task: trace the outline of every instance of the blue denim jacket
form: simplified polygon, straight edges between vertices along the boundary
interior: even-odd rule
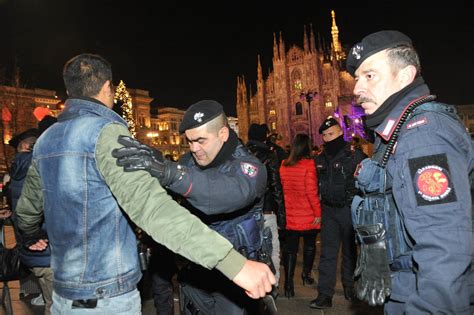
[[[80,99],[68,99],[64,111],[59,117],[58,123],[48,129],[35,145],[33,160],[36,164],[40,175],[44,199],[44,212],[52,253],[51,266],[54,272],[53,290],[61,296],[70,299],[86,299],[116,296],[133,290],[141,276],[138,261],[135,235],[127,220],[98,169],[95,153],[98,139],[104,127],[114,123],[126,125],[125,121],[118,115],[104,106],[92,101]]]

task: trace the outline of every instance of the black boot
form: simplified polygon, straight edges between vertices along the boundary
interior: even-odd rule
[[[315,250],[316,249],[313,248],[309,249],[305,249],[303,255],[304,253],[303,260],[303,270],[301,276],[303,284],[304,287],[307,282],[310,285],[314,284],[315,280],[311,276],[311,271],[313,266],[315,255]]]
[[[353,287],[352,285],[344,286],[344,296],[346,300],[351,301],[356,301]]]
[[[296,264],[296,254],[292,253],[284,253],[283,258],[284,270],[285,272],[284,293],[287,298],[294,297],[295,293],[294,292],[294,282],[293,282],[295,266]]]
[[[319,294],[318,297],[310,302],[310,308],[317,309],[324,309],[331,308],[332,306],[332,297],[323,294]]]

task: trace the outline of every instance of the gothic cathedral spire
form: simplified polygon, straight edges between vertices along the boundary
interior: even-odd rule
[[[309,48],[308,40],[307,36],[306,25],[304,25],[304,52],[305,54],[309,54],[310,53]]]
[[[276,37],[276,33],[274,33],[274,37],[273,50],[273,57],[274,61],[276,61],[280,59],[279,57],[277,41]]]
[[[335,15],[335,11],[333,10],[331,11],[332,21],[331,33],[332,35],[332,47],[337,60],[340,60],[345,58],[344,53],[342,50],[341,44],[338,36],[339,34],[338,28],[336,24]]]
[[[283,62],[284,61],[286,56],[284,40],[283,39],[282,33],[280,30],[279,43],[279,52],[280,58]]]
[[[313,31],[312,22],[310,25],[310,49],[312,54],[316,53],[316,48],[315,39]]]

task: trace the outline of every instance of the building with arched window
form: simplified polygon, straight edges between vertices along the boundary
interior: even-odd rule
[[[317,48],[312,26],[308,35],[306,25],[304,29],[303,48],[293,45],[287,51],[281,32],[278,39],[274,33],[273,48],[273,68],[265,80],[262,71],[260,55],[257,59],[257,89],[255,94],[248,95],[247,85],[243,77],[238,77],[237,88],[237,102],[236,106],[239,123],[240,137],[246,141],[248,128],[251,123],[267,124],[272,133],[278,133],[282,139],[282,143],[288,144],[298,132],[311,134],[314,144],[320,144],[322,141],[318,133],[318,129],[323,120],[334,113],[336,109],[342,114],[352,112],[352,92],[355,82],[348,72],[343,69],[346,57],[338,37],[339,33],[336,23],[334,10],[332,13],[332,26],[331,31],[332,39],[331,48],[325,48],[320,41]]]

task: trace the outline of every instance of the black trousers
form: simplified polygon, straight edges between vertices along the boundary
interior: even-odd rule
[[[317,236],[318,230],[310,230],[302,231],[286,230],[285,234],[285,238],[284,252],[297,255],[299,242],[300,237],[303,237],[303,243],[304,251],[315,250],[315,241]]]
[[[334,294],[334,290],[336,282],[337,262],[337,258],[340,245],[342,243],[342,262],[341,279],[344,287],[348,287],[353,285],[353,275],[355,268],[357,254],[355,242],[355,235],[352,223],[350,207],[340,208],[327,207],[323,203],[322,208],[321,243],[321,252],[319,268],[319,276],[318,289],[319,293],[332,297]]]
[[[181,287],[181,297],[183,300],[183,314],[190,315],[198,314],[207,315],[217,314],[236,315],[258,314],[258,302],[248,297],[243,290],[227,278],[217,270],[207,270],[200,266],[191,263],[188,267],[181,269],[178,279]]]

